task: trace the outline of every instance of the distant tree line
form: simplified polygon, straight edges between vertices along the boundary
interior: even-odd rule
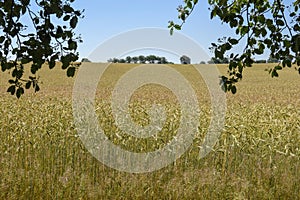
[[[151,55],[145,56],[142,55],[138,56],[133,56],[135,57],[127,56],[124,60],[124,58],[119,59],[117,58],[110,58],[108,61],[108,62],[113,63],[141,63],[160,64],[175,64],[173,63],[168,61],[165,57],[161,57],[153,55]]]
[[[255,60],[255,63],[277,63],[281,62],[277,59],[272,57],[269,57],[266,61],[265,59],[259,60]]]
[[[211,64],[228,64],[229,63],[229,59],[227,58],[220,59],[218,58],[212,57],[211,60],[210,60],[206,63]]]
[[[212,56],[211,60],[207,61],[208,64],[227,64],[231,61],[228,58],[220,59],[213,57]],[[263,59],[259,60],[254,60],[254,63],[278,63],[279,61],[278,59],[271,57],[270,56],[267,60]],[[205,61],[201,61],[200,64],[205,64]]]
[[[253,61],[256,63],[279,63],[280,61],[278,59],[271,57],[270,57],[266,60],[264,59],[258,60]]]

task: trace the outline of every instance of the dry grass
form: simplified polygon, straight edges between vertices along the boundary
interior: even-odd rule
[[[65,77],[65,72],[58,69],[40,71],[42,91],[36,94],[29,92],[19,101],[5,93],[7,75],[0,73],[0,154],[0,199],[300,199],[300,90],[300,78],[294,69],[286,69],[280,73],[280,77],[273,80],[265,70],[268,65],[257,65],[246,70],[244,80],[238,84],[238,95],[227,94],[228,104],[225,128],[213,152],[203,159],[198,158],[199,146],[208,127],[210,113],[208,97],[203,82],[190,66],[175,65],[174,67],[190,81],[196,91],[202,112],[200,121],[199,134],[186,154],[171,165],[153,173],[143,174],[131,174],[110,169],[99,162],[89,154],[77,136],[73,123],[71,99],[74,79]],[[119,77],[133,66],[129,65],[112,65],[100,82],[96,102],[97,113],[103,128],[107,129],[106,134],[117,144],[123,144],[122,147],[138,151],[149,151],[162,146],[176,134],[178,116],[169,116],[167,125],[159,136],[162,141],[148,140],[135,140],[124,134],[121,139],[114,135],[118,130],[114,124],[109,103],[111,90]],[[156,86],[145,86],[136,92],[132,99],[133,118],[139,123],[147,124],[148,116],[144,112],[149,102],[160,101],[167,106],[168,113],[173,113],[179,106],[170,91]],[[225,73],[227,68],[219,66],[220,72]],[[141,97],[145,98],[142,102]]]

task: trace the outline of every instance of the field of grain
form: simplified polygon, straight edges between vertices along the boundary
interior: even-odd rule
[[[88,152],[78,136],[73,122],[72,107],[72,91],[75,78],[67,78],[64,71],[57,68],[53,70],[44,69],[39,73],[41,84],[41,91],[36,94],[29,90],[20,100],[6,93],[9,75],[5,73],[0,73],[0,199],[194,199],[300,199],[300,75],[293,69],[284,69],[278,78],[271,78],[266,70],[272,66],[263,64],[246,69],[243,81],[237,84],[238,90],[237,95],[227,94],[227,110],[225,127],[213,151],[203,159],[199,159],[199,147],[210,123],[210,104],[208,92],[203,81],[192,66],[184,65],[170,65],[189,80],[198,97],[201,114],[199,130],[193,144],[183,156],[167,167],[151,173],[135,174],[117,171],[102,164]],[[131,99],[132,118],[142,125],[150,122],[146,110],[151,102],[157,101],[166,106],[167,116],[165,126],[155,139],[136,139],[119,130],[114,121],[110,105],[111,92],[117,80],[135,65],[117,64],[109,67],[100,81],[97,92],[95,108],[101,126],[111,141],[125,149],[138,152],[145,152],[160,148],[176,135],[179,115],[174,114],[178,109],[178,103],[171,92],[165,88],[154,85],[141,87]],[[219,65],[220,73],[226,73],[226,66]]]

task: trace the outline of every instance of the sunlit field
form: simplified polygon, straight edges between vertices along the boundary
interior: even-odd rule
[[[202,78],[191,65],[171,65],[189,81],[196,93],[201,111],[200,125],[193,143],[186,153],[169,166],[151,173],[135,174],[117,171],[106,166],[93,157],[87,150],[78,136],[73,122],[72,105],[72,92],[75,78],[67,78],[66,73],[58,67],[52,70],[46,68],[39,72],[41,92],[35,93],[30,90],[19,100],[7,93],[9,74],[0,72],[0,199],[300,199],[300,76],[294,68],[282,70],[279,74],[279,78],[271,78],[267,71],[272,65],[268,64],[258,64],[245,70],[244,79],[237,85],[238,91],[236,95],[227,94],[227,110],[225,127],[214,149],[205,158],[199,159],[199,151],[210,122],[210,97]],[[162,148],[169,141],[175,137],[180,117],[179,113],[180,107],[173,93],[166,88],[156,85],[149,85],[139,88],[132,97],[130,103],[131,115],[135,122],[141,125],[150,124],[147,109],[154,102],[164,105],[167,116],[164,126],[157,136],[146,139],[136,139],[122,131],[115,124],[110,104],[112,90],[120,77],[136,65],[128,64],[115,64],[110,66],[101,79],[96,93],[95,108],[99,120],[99,124],[111,141],[125,149],[136,152],[147,152]],[[217,66],[222,74],[226,74],[226,65]]]

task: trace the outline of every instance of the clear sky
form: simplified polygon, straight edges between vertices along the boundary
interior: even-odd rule
[[[111,1],[107,0],[88,0],[90,1],[76,0],[73,6],[79,9],[85,9],[84,13],[85,17],[78,23],[77,33],[80,33],[84,41],[83,43],[79,45],[80,58],[89,57],[90,53],[94,51],[98,45],[118,34],[135,29],[147,27],[163,28],[167,29],[169,19],[170,20],[177,21],[178,14],[176,9],[178,5],[183,4],[183,0],[132,0],[128,1],[120,0]],[[228,36],[233,36],[234,30],[229,29],[228,25],[222,25],[218,19],[211,20],[209,11],[207,1],[199,1],[199,3],[195,9],[194,12],[187,21],[180,33],[184,34],[196,41],[208,53],[210,57],[213,55],[209,50],[210,45],[212,42],[216,42],[219,37]]]

